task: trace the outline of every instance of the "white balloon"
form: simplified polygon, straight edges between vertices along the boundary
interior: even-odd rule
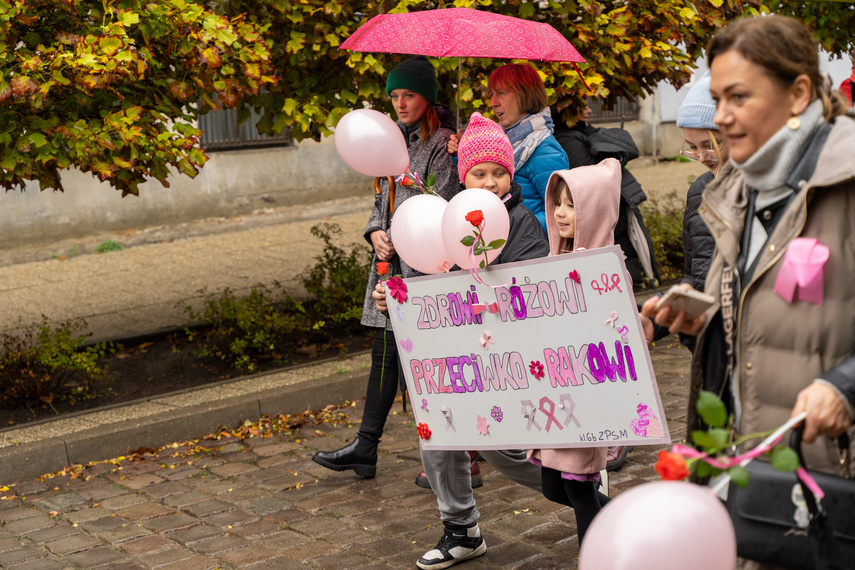
[[[421,194],[409,198],[397,208],[392,219],[390,231],[390,238],[398,254],[404,262],[421,273],[432,274],[443,272],[453,265],[444,245],[441,234],[443,214],[448,204],[442,197],[428,194]]]
[[[409,156],[403,134],[394,121],[386,115],[377,111],[368,109],[352,110],[341,118],[335,130],[335,143],[338,153],[348,166],[363,174],[375,177],[395,176],[407,172],[409,164]]]
[[[503,202],[493,193],[487,190],[478,188],[462,190],[449,202],[444,214],[442,224],[442,236],[444,244],[454,263],[463,269],[469,268],[469,248],[461,243],[461,239],[467,236],[474,236],[475,227],[465,219],[468,213],[475,210],[480,210],[484,217],[484,227],[483,238],[486,245],[497,239],[507,240],[510,224],[507,210]],[[504,245],[494,250],[486,252],[488,263],[494,260],[503,249]],[[476,268],[484,258],[483,254],[476,257],[475,264]]]

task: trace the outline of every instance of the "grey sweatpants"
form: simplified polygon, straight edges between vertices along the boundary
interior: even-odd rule
[[[458,525],[469,525],[477,521],[481,514],[477,510],[471,485],[470,466],[470,457],[467,451],[422,450],[421,455],[423,466],[432,490],[434,491],[443,522]],[[515,482],[528,487],[538,492],[542,492],[541,468],[529,462],[524,450],[480,450],[480,454],[491,466]]]

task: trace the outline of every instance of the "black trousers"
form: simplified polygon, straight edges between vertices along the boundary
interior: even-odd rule
[[[371,365],[366,394],[366,401],[361,425],[358,434],[361,440],[376,446],[380,441],[387,418],[393,404],[399,385],[399,381],[403,376],[399,361],[397,344],[393,332],[384,328],[375,328],[373,337]]]
[[[585,534],[595,516],[610,499],[605,495],[596,490],[595,482],[577,481],[562,478],[560,471],[542,466],[542,489],[545,497],[554,502],[572,507],[575,512],[579,542],[581,544]]]

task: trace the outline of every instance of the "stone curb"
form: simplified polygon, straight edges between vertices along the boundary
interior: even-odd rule
[[[246,419],[256,420],[262,415],[291,414],[324,407],[330,403],[356,399],[364,396],[369,370],[358,370],[325,378],[269,389],[247,395],[224,398],[220,400],[92,428],[66,435],[0,449],[0,485],[21,482],[49,473],[57,472],[74,463],[85,463],[113,458],[142,447],[157,448],[173,442],[190,440],[215,431],[222,426],[236,426]]]

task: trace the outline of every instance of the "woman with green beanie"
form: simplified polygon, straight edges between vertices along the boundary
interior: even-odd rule
[[[371,365],[362,422],[356,439],[343,448],[328,452],[317,452],[313,457],[314,462],[336,471],[353,470],[358,474],[370,478],[376,474],[377,448],[402,375],[399,366],[397,344],[385,314],[378,311],[371,295],[378,281],[377,262],[389,263],[389,274],[399,274],[406,278],[418,274],[396,255],[393,237],[389,232],[391,226],[390,199],[394,195],[394,211],[407,199],[421,193],[417,187],[400,186],[392,194],[387,181],[381,180],[381,193],[376,196],[374,208],[368,222],[364,236],[374,249],[363,309],[362,324],[374,329]],[[406,140],[410,162],[409,171],[425,181],[430,173],[436,177],[433,191],[448,201],[459,191],[456,166],[445,148],[455,128],[455,118],[448,108],[436,103],[439,88],[434,67],[424,55],[407,59],[394,68],[387,77],[386,91],[391,98],[397,117],[397,123]]]

